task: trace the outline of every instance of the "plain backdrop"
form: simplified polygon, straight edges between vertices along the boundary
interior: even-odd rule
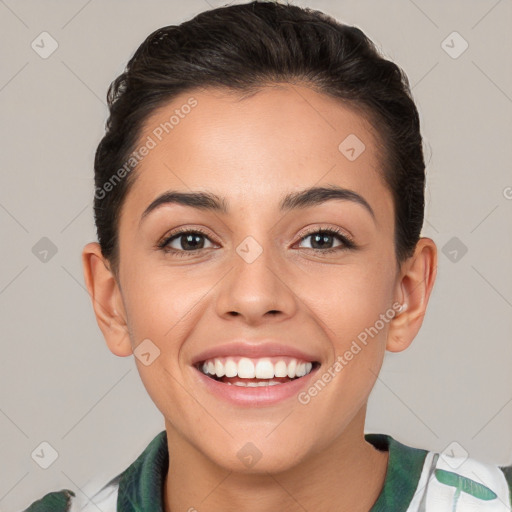
[[[65,488],[90,495],[101,485],[128,466],[164,426],[163,419],[141,384],[133,357],[119,358],[109,352],[97,325],[83,279],[80,255],[83,245],[96,239],[92,213],[93,185],[93,155],[105,128],[107,88],[145,37],[160,26],[179,23],[202,11],[226,3],[212,0],[88,1],[0,0],[0,44],[2,51],[0,72],[1,152],[0,220],[1,232],[0,303],[2,356],[0,360],[0,511],[18,510],[50,491]],[[343,22],[358,26],[408,74],[421,117],[427,164],[427,210],[423,235],[433,237],[439,248],[438,277],[421,332],[407,351],[388,355],[369,402],[366,431],[388,433],[405,444],[440,451],[454,442],[474,458],[502,465],[512,461],[512,142],[511,0],[298,1],[290,2],[323,10]],[[40,467],[32,456],[48,442],[59,456],[47,470]]]

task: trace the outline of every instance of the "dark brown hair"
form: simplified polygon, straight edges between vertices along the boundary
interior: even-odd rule
[[[97,149],[95,157],[95,185],[94,212],[98,238],[102,251],[117,276],[119,260],[118,224],[124,199],[134,181],[135,173],[126,171],[126,164],[136,146],[144,123],[155,110],[185,91],[213,86],[250,94],[267,85],[282,82],[307,84],[315,90],[338,99],[362,113],[373,128],[383,149],[381,161],[383,177],[392,194],[395,213],[395,249],[397,262],[401,263],[412,254],[420,235],[424,214],[425,167],[418,114],[405,73],[394,63],[384,58],[373,43],[360,29],[340,23],[326,14],[311,9],[265,1],[254,1],[206,11],[179,25],[171,25],[158,29],[148,36],[129,61],[124,72],[111,83],[107,96],[110,114],[106,124],[106,132]]]

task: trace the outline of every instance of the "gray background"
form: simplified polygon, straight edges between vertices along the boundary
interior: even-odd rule
[[[80,255],[83,244],[95,240],[92,212],[94,151],[102,135],[107,113],[104,94],[142,40],[159,26],[178,23],[206,9],[226,3],[212,0],[166,1],[0,1],[0,42],[3,60],[0,71],[1,147],[0,225],[1,229],[0,310],[2,339],[0,413],[0,511],[17,510],[50,491],[65,488],[90,495],[102,484],[129,465],[164,426],[162,417],[143,389],[132,357],[119,359],[108,351],[94,317],[90,300],[84,286]],[[421,116],[428,171],[427,216],[423,235],[432,237],[440,248],[438,277],[424,325],[412,346],[406,352],[388,355],[370,399],[366,432],[386,432],[406,444],[441,451],[455,440],[474,458],[500,464],[512,462],[512,222],[512,175],[511,171],[512,93],[511,51],[512,2],[491,0],[295,1],[290,3],[315,7],[360,28],[408,73]],[[60,456],[47,470],[40,468],[30,455],[43,440],[51,444]],[[59,43],[56,51],[44,60],[30,45],[45,30]],[[58,251],[42,262],[36,245],[44,236],[51,240]],[[456,30],[470,46],[455,59],[443,49],[450,44],[452,53],[461,50],[461,40],[446,38]]]

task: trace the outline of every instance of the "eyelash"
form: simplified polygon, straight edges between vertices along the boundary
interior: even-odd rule
[[[164,252],[168,254],[173,254],[180,257],[185,257],[188,255],[193,254],[202,249],[191,251],[187,251],[172,249],[166,247],[171,241],[183,235],[190,234],[201,234],[209,239],[208,234],[198,227],[193,229],[183,230],[179,230],[172,233],[158,244],[158,248]]]
[[[317,234],[332,235],[344,244],[341,246],[335,247],[328,249],[308,249],[317,253],[328,254],[343,250],[356,249],[357,247],[355,243],[348,237],[336,228],[315,228],[303,234],[300,239],[299,242],[311,235]],[[157,245],[157,247],[167,254],[172,254],[182,258],[202,250],[200,249],[189,251],[170,249],[166,247],[173,240],[187,234],[201,234],[210,240],[210,238],[206,232],[199,228],[193,228],[195,229],[181,230],[172,233]]]

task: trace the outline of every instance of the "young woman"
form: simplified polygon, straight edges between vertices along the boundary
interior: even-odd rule
[[[207,11],[180,25],[160,28],[144,41],[109,90],[110,117],[95,159],[95,216],[99,243],[87,244],[83,252],[84,275],[98,323],[111,352],[119,356],[133,355],[146,390],[165,418],[165,428],[133,463],[90,500],[67,490],[49,494],[27,510],[34,511],[98,510],[107,511],[340,511],[510,511],[510,469],[410,447],[384,434],[363,434],[367,402],[387,351],[405,351],[421,327],[436,274],[437,254],[433,240],[420,236],[424,212],[425,168],[418,114],[404,73],[393,63],[383,58],[369,39],[357,28],[346,26],[317,11],[273,3],[253,2]]]

